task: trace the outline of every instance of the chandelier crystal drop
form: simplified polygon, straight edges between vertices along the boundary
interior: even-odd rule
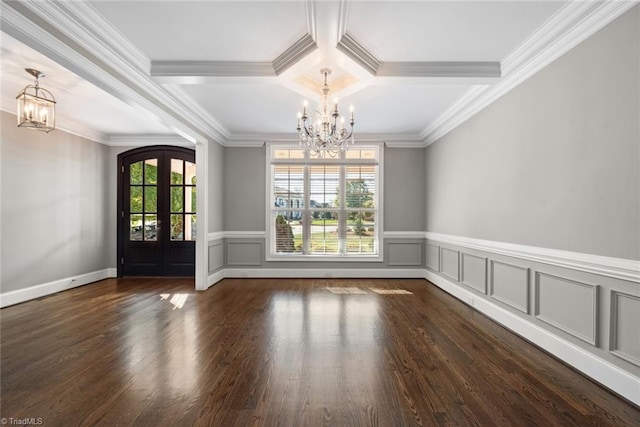
[[[37,70],[29,68],[25,70],[30,74],[35,77],[35,81],[34,85],[28,85],[17,95],[17,111],[18,127],[24,127],[45,132],[49,132],[55,129],[55,99],[51,92],[39,86],[39,78],[44,77],[44,74]]]
[[[308,113],[306,99],[304,102],[303,111],[298,113],[297,128],[300,146],[313,155],[320,156],[324,154],[334,157],[354,143],[353,132],[354,121],[353,106],[350,107],[349,130],[345,129],[345,118],[339,114],[338,101],[336,97],[332,105],[329,101],[329,95],[330,89],[327,83],[327,77],[332,71],[328,68],[323,68],[319,71],[324,77],[324,82],[322,90],[322,96],[318,108]]]

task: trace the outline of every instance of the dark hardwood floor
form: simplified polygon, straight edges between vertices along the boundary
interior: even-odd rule
[[[191,279],[111,279],[1,310],[1,416],[7,419],[40,418],[44,426],[191,426],[303,426],[338,425],[353,426],[474,425],[555,426],[640,426],[640,409],[620,399],[424,280],[311,280],[307,279],[225,280],[205,292],[195,293]],[[334,294],[325,287],[357,287],[364,293]],[[374,293],[371,289],[406,289],[414,294],[388,295]]]

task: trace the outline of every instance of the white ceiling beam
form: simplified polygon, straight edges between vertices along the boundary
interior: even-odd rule
[[[84,2],[45,2],[32,0],[19,2],[1,2],[0,22],[3,31],[37,51],[57,62],[74,73],[126,103],[139,106],[155,115],[174,132],[192,141],[206,142],[210,140],[221,141],[227,137],[224,130],[214,128],[204,120],[199,120],[180,100],[172,96],[149,77],[148,70],[145,71],[147,61],[144,57],[133,61],[130,56],[139,54],[129,45],[122,51],[118,50],[120,34],[104,21],[90,21],[95,14],[90,5]]]
[[[434,61],[426,61],[424,62],[380,62],[376,75],[382,77],[422,77],[426,78],[433,77],[454,78],[458,77],[465,78],[501,78],[501,66],[499,62],[456,62]]]
[[[283,53],[273,60],[272,67],[276,75],[280,75],[286,70],[298,62],[310,53],[317,49],[318,47],[314,39],[311,34],[307,33],[300,39],[284,51]]]

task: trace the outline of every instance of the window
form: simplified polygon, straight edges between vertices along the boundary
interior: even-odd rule
[[[335,157],[309,154],[296,147],[271,145],[269,149],[268,166],[268,205],[267,226],[270,247],[268,259],[273,260],[319,259],[326,260],[342,259],[381,260],[380,246],[381,226],[381,154],[379,146],[353,147]]]

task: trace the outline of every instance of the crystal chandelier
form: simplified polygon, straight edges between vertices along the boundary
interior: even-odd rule
[[[339,152],[347,150],[349,146],[354,143],[353,132],[354,119],[353,110],[353,106],[350,107],[350,130],[345,129],[345,121],[344,117],[340,116],[338,108],[338,98],[334,99],[333,106],[329,102],[329,87],[327,83],[327,78],[331,71],[329,68],[322,68],[320,71],[324,78],[324,83],[319,108],[315,109],[308,114],[307,111],[307,102],[305,99],[302,113],[298,112],[297,129],[299,137],[299,143],[306,151],[315,155],[328,154],[334,158]]]
[[[45,75],[38,70],[27,68],[26,71],[30,74],[35,77],[35,84],[26,86],[18,95],[16,98],[18,102],[17,111],[18,127],[24,127],[46,132],[49,132],[55,129],[55,106],[56,102],[51,92],[39,86],[39,78]]]

